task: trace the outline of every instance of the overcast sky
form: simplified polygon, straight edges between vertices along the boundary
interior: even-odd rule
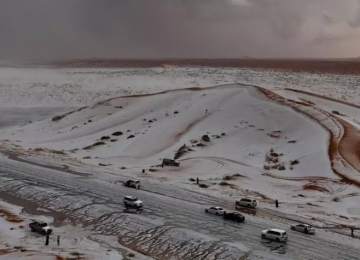
[[[166,57],[225,58],[233,58],[245,56],[264,57],[360,57],[360,0],[0,0],[0,59],[33,59],[111,57],[156,58]]]

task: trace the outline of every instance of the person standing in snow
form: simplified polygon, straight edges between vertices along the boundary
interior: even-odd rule
[[[60,236],[58,234],[57,239],[57,244],[59,247],[60,243]]]
[[[49,235],[46,235],[46,240],[45,244],[46,246],[49,245]]]
[[[278,204],[278,200],[276,198],[275,205],[276,203],[276,207],[277,209],[279,205]]]

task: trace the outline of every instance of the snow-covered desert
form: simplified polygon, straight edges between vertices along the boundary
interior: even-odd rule
[[[91,173],[92,178],[113,184],[127,178],[133,178],[155,185],[164,184],[186,191],[219,199],[225,207],[241,197],[250,197],[259,201],[257,215],[277,214],[293,221],[305,221],[319,228],[339,227],[337,232],[344,233],[343,228],[360,227],[360,93],[357,88],[360,81],[360,76],[354,76],[254,69],[164,67],[149,69],[102,69],[0,68],[0,148],[4,153],[32,163]],[[180,163],[179,167],[161,166],[163,158],[174,159]],[[84,235],[82,252],[92,245],[91,236]],[[280,207],[275,209],[275,199],[279,201]],[[48,250],[46,254],[62,255]]]

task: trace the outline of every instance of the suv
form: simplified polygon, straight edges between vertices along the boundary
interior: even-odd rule
[[[123,184],[127,187],[132,187],[138,189],[140,189],[140,181],[138,180],[129,180],[127,181]]]
[[[175,160],[164,158],[162,162],[162,166],[174,166],[178,167],[180,164],[180,163],[175,161]]]
[[[261,233],[261,234],[262,239],[275,240],[273,241],[280,242],[286,242],[288,238],[288,234],[283,230],[272,228],[273,229],[263,230]]]
[[[293,230],[305,233],[306,234],[315,234],[315,228],[310,225],[306,224],[292,224],[291,226],[291,230]]]
[[[240,207],[248,207],[255,208],[257,205],[257,201],[253,199],[245,198],[241,198],[243,199],[237,200],[236,199],[235,208]]]
[[[127,209],[130,208],[141,209],[143,206],[143,202],[136,197],[132,196],[126,196],[123,200],[123,202],[125,206]]]
[[[42,221],[40,222],[33,222],[29,224],[29,226],[32,232],[38,232],[43,235],[50,235],[52,233],[52,229],[50,228],[46,222],[42,222]]]
[[[232,212],[230,213],[224,212],[223,217],[225,220],[229,220],[237,222],[244,222],[245,218],[242,214],[236,212]]]

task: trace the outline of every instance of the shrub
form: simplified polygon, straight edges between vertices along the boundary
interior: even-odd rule
[[[291,165],[295,165],[299,164],[299,161],[297,160],[293,160],[295,161],[291,161],[290,164]]]
[[[284,165],[280,165],[282,166],[278,166],[280,167],[277,169],[281,170],[279,171],[286,170],[286,167]]]
[[[120,131],[116,131],[118,132],[115,132],[111,135],[115,136],[119,136],[124,134]]]
[[[266,165],[263,166],[264,170],[270,170],[270,166]]]
[[[109,140],[111,138],[108,136],[103,136],[99,139],[102,140]]]
[[[199,187],[204,188],[208,188],[208,185],[204,184],[199,184]]]
[[[59,116],[55,116],[52,118],[53,119],[51,120],[55,122],[60,120],[64,117],[62,116],[61,116],[57,115]]]
[[[126,138],[129,139],[136,137],[133,135],[131,135]]]
[[[228,180],[226,181],[232,180],[232,176],[225,176],[224,175],[223,180]]]
[[[193,182],[197,181],[193,178],[190,178],[189,181]]]
[[[71,252],[70,255],[75,256],[80,256],[83,254],[76,252]]]
[[[220,182],[219,185],[222,186],[229,186],[230,184],[226,182],[222,181],[224,182]]]
[[[92,146],[96,146],[105,145],[105,142],[101,141],[97,141],[99,142],[95,142]]]
[[[55,150],[50,151],[55,154],[64,155],[65,155],[65,154],[64,150],[59,150],[61,151]]]

